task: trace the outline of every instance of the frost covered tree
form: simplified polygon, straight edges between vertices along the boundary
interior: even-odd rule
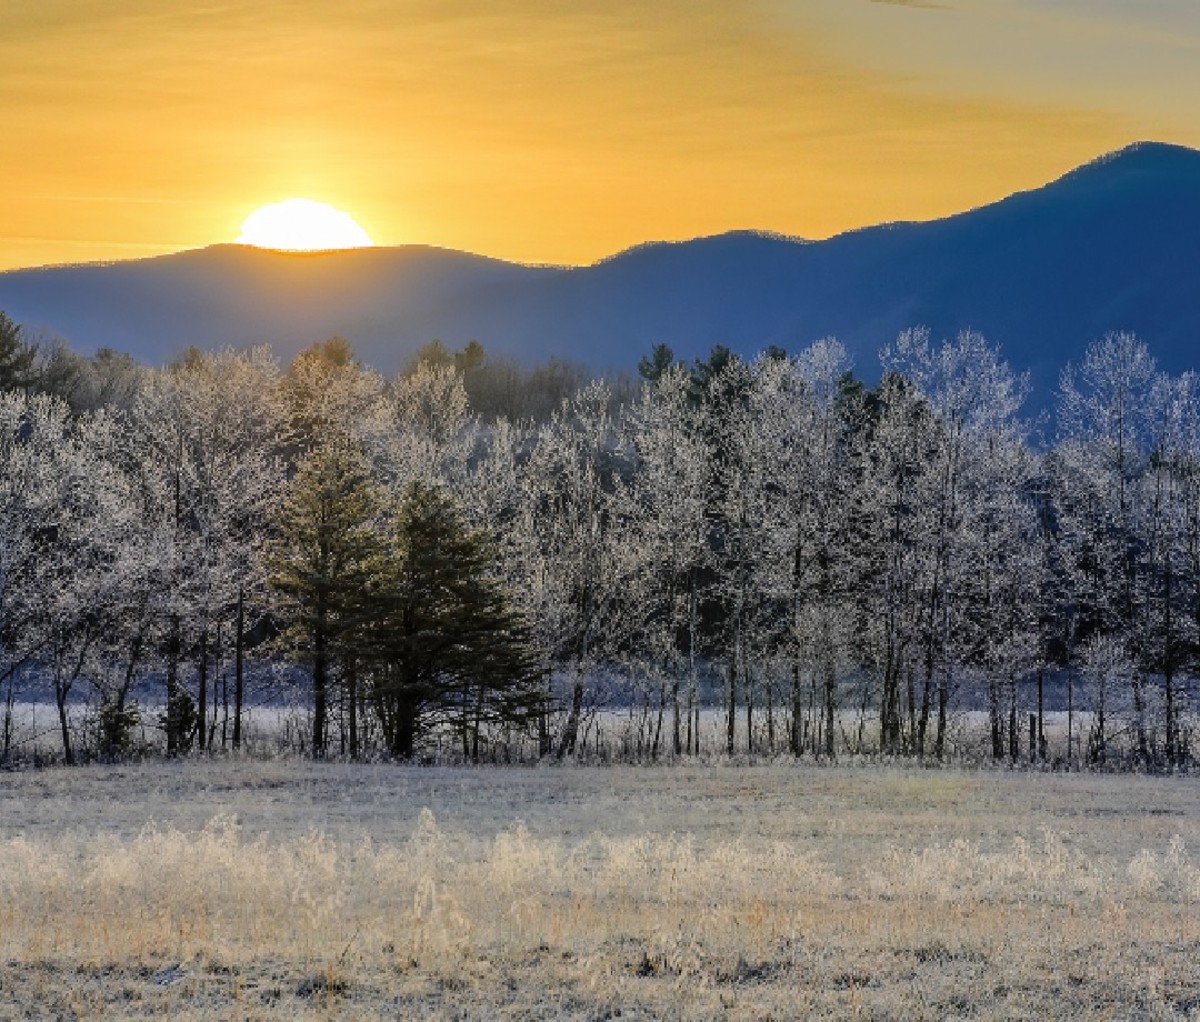
[[[128,507],[117,467],[109,460],[117,427],[106,414],[76,420],[65,403],[50,397],[11,393],[0,395],[0,684],[6,685],[2,758],[10,756],[13,731],[12,712],[15,674],[24,668],[37,667],[48,673],[53,685],[65,759],[72,763],[74,754],[68,716],[68,696],[87,668],[106,631],[112,627],[112,589],[119,579],[114,569],[122,543]]]
[[[337,736],[353,757],[376,740],[396,756],[451,736],[469,758],[537,720],[541,754],[576,752],[608,699],[629,708],[639,756],[699,752],[700,679],[720,679],[725,749],[819,755],[874,746],[867,727],[877,712],[881,754],[943,758],[953,751],[955,705],[987,705],[993,757],[1046,756],[1042,690],[1050,666],[1084,666],[1090,698],[1104,701],[1103,724],[1089,736],[1093,762],[1111,762],[1125,738],[1138,765],[1178,767],[1192,758],[1187,698],[1200,644],[1200,388],[1195,375],[1165,376],[1132,335],[1109,334],[1064,374],[1056,444],[1039,452],[1018,415],[1025,383],[973,332],[934,345],[926,331],[907,331],[883,352],[884,378],[869,392],[849,378],[845,349],[826,339],[793,356],[772,349],[750,363],[721,347],[687,369],[661,346],[642,363],[639,392],[593,383],[562,399],[566,378],[517,373],[523,393],[555,394],[556,411],[518,422],[472,410],[470,382],[487,368],[481,350],[431,347],[403,374],[386,383],[337,338],[303,351],[283,373],[265,352],[189,352],[169,367],[144,370],[110,353],[88,360],[43,344],[23,369],[27,339],[5,319],[0,364],[15,366],[0,412],[0,678],[6,702],[5,749],[11,750],[17,681],[36,672],[56,694],[66,757],[81,748],[71,709],[82,692],[95,699],[96,749],[116,754],[128,743],[139,679],[165,679],[167,751],[240,744],[248,636],[283,627],[286,641],[258,654],[313,669],[312,752],[324,756]]]
[[[1043,630],[1042,597],[1046,584],[1045,535],[1036,483],[1038,465],[1025,444],[1011,434],[998,430],[979,436],[964,475],[961,496],[963,528],[951,597],[957,605],[955,647],[959,670],[981,676],[986,683],[992,757],[1015,761],[1021,753],[1019,734],[1023,723],[1020,684],[1025,679],[1041,680],[1050,653]],[[1034,733],[1029,736],[1033,756],[1041,756],[1044,744],[1044,707],[1038,687]]]
[[[657,756],[662,742],[663,717],[669,704],[671,715],[671,747],[675,755],[694,751],[698,742],[698,674],[700,654],[702,584],[709,561],[708,520],[709,461],[698,410],[690,398],[690,377],[682,366],[670,365],[669,352],[656,360],[654,372],[624,423],[632,458],[631,481],[614,492],[614,522],[620,538],[614,551],[620,584],[622,613],[629,622],[632,645],[656,683],[657,715],[650,744],[651,756]]]
[[[976,535],[969,495],[980,501],[989,493],[1001,500],[1019,480],[1008,480],[990,486],[989,473],[1000,465],[999,448],[1022,443],[1015,419],[1027,388],[982,336],[970,331],[934,346],[926,330],[905,331],[881,357],[886,370],[908,381],[926,413],[916,415],[926,425],[911,514],[913,549],[910,598],[917,618],[909,624],[920,688],[914,740],[918,757],[926,753],[931,716],[934,723],[932,751],[938,760],[944,756],[954,665],[960,660],[966,602],[958,597],[974,570],[968,551]],[[983,523],[993,517],[984,510]]]
[[[763,465],[754,452],[757,438],[748,407],[754,380],[751,367],[735,356],[717,348],[707,363],[698,364],[692,378],[701,403],[703,432],[709,453],[709,514],[715,567],[706,592],[718,623],[711,644],[711,653],[723,666],[725,678],[725,746],[727,754],[735,753],[736,715],[739,699],[745,703],[750,739],[754,696],[752,688],[752,658],[758,635],[759,591],[755,577],[761,545]]]
[[[361,445],[364,431],[376,428],[375,418],[382,413],[381,406],[385,383],[379,375],[358,362],[349,343],[342,338],[334,337],[322,343],[313,345],[299,353],[288,367],[279,384],[293,444],[301,450],[321,445],[334,437],[352,437]]]
[[[41,525],[53,539],[46,554],[49,588],[42,593],[45,645],[38,659],[52,679],[65,761],[74,762],[68,703],[71,691],[84,677],[95,679],[102,669],[109,639],[122,628],[120,592],[125,584],[124,559],[132,533],[126,481],[111,454],[118,448],[120,426],[105,412],[73,420],[67,429],[56,423],[46,445],[53,450],[54,503]],[[101,721],[128,731],[137,716],[128,706],[101,706]]]
[[[159,553],[158,569],[167,593],[150,597],[161,609],[167,683],[167,734],[170,751],[182,751],[193,739],[201,750],[208,748],[218,715],[209,709],[226,637],[232,634],[235,669],[233,728],[235,745],[240,742],[240,710],[247,611],[264,607],[265,585],[258,552],[269,511],[284,477],[280,451],[286,426],[279,398],[279,371],[265,348],[245,353],[189,353],[179,362],[147,377],[131,411],[131,435],[127,456],[143,516],[146,547]],[[195,665],[196,696],[186,690],[181,672],[188,661]],[[133,640],[142,645],[146,636],[138,634]]]
[[[616,577],[609,497],[618,436],[609,413],[610,393],[601,381],[589,385],[568,401],[537,432],[523,472],[521,508],[513,528],[524,576],[516,595],[520,607],[534,625],[535,639],[551,664],[569,676],[571,688],[566,718],[556,749],[560,757],[575,753],[585,705],[587,672],[610,657],[620,645],[620,623],[615,614]]]
[[[1200,378],[1190,371],[1175,379],[1164,379],[1159,387],[1164,426],[1152,470],[1155,502],[1159,507],[1160,528],[1154,534],[1156,577],[1152,600],[1146,604],[1152,616],[1150,649],[1162,682],[1163,726],[1163,757],[1168,767],[1180,766],[1185,760],[1185,732],[1182,726],[1181,674],[1196,667],[1196,651],[1200,642]]]
[[[795,756],[805,751],[807,730],[812,749],[827,757],[833,757],[838,675],[852,645],[854,565],[850,556],[852,509],[851,436],[858,410],[845,396],[851,364],[841,343],[828,338],[809,347],[788,362],[768,362],[787,385],[772,390],[786,401],[775,415],[775,450],[767,455],[776,465],[774,488],[782,516],[779,520],[781,583],[786,599],[791,659],[790,699],[792,720],[788,743]],[[806,721],[804,674],[811,680],[809,707],[820,702],[820,721]]]
[[[208,683],[231,644],[234,672],[232,744],[240,746],[247,626],[257,622],[266,611],[266,579],[260,555],[262,537],[284,481],[284,466],[279,452],[287,437],[279,389],[279,367],[266,349],[258,348],[245,353],[223,352],[201,356],[182,367],[178,383],[188,403],[195,446],[192,458],[196,494],[191,502],[191,522],[200,539],[199,560],[201,590],[198,680],[199,748],[210,747],[218,718],[217,694],[221,695],[228,716],[228,692]],[[211,686],[212,711],[206,715],[205,698]]]
[[[718,418],[712,431],[714,476],[712,517],[719,564],[725,577],[714,587],[726,616],[727,693],[726,750],[733,752],[735,702],[740,697],[745,713],[748,752],[761,745],[755,714],[764,709],[767,751],[774,749],[781,698],[780,682],[785,665],[791,663],[793,745],[804,730],[796,691],[803,669],[820,678],[832,708],[837,668],[835,646],[820,607],[805,575],[826,523],[811,516],[812,502],[827,496],[816,468],[826,460],[819,428],[813,429],[819,401],[800,361],[768,353],[747,366],[733,359],[712,378],[706,411]],[[832,729],[827,747],[823,742],[817,751],[832,753]]]
[[[397,494],[401,494],[413,480],[448,485],[456,494],[465,488],[470,460],[476,449],[479,427],[477,420],[471,413],[461,374],[453,365],[442,365],[421,360],[411,372],[398,376],[389,383],[371,408],[355,413],[356,427],[375,463],[377,475]]]
[[[864,623],[862,661],[880,677],[880,746],[884,756],[915,752],[919,700],[917,691],[921,558],[919,549],[920,517],[928,484],[926,474],[935,441],[935,423],[927,405],[908,382],[896,374],[886,374],[866,405],[867,414],[855,440],[856,457],[853,529],[858,562],[855,574],[856,615]]]
[[[1145,633],[1142,611],[1146,573],[1147,530],[1154,515],[1145,481],[1157,448],[1156,391],[1163,386],[1160,374],[1146,346],[1130,333],[1111,334],[1089,347],[1079,367],[1068,367],[1063,373],[1059,405],[1058,484],[1056,498],[1068,568],[1079,605],[1079,639],[1100,635],[1124,642],[1133,667],[1129,677],[1134,706],[1136,754],[1144,763],[1151,759],[1147,726]]]

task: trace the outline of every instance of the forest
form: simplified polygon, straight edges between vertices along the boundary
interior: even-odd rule
[[[588,722],[617,707],[637,726],[615,754],[636,761],[698,756],[703,712],[720,721],[723,754],[832,760],[851,756],[938,762],[972,758],[1073,767],[1177,770],[1195,762],[1194,679],[1200,659],[1200,376],[1160,373],[1145,343],[1130,334],[1108,334],[1064,372],[1051,414],[1027,415],[1028,383],[983,336],[968,331],[942,342],[915,328],[882,349],[878,385],[863,385],[836,339],[744,360],[723,347],[687,366],[660,344],[638,365],[638,377],[606,382],[564,363],[527,369],[431,342],[393,379],[358,363],[347,341],[331,338],[281,366],[268,350],[189,352],[157,369],[104,349],[90,358],[32,339],[0,313],[0,764],[28,757],[14,710],[40,692],[53,699],[61,760],[241,750],[247,702],[287,688],[307,709],[295,749],[315,758],[563,759],[599,755]],[[1049,732],[1050,704],[1071,714],[1066,739]],[[969,714],[982,720],[979,750],[961,738]]]

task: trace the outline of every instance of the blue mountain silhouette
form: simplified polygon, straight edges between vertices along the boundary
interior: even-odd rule
[[[1194,368],[1200,333],[1200,152],[1179,146],[1142,142],[1094,161],[1041,188],[938,221],[881,225],[814,242],[755,232],[736,232],[684,242],[644,244],[586,267],[525,266],[443,249],[416,246],[288,255],[226,244],[147,260],[13,271],[0,274],[0,305],[16,322],[63,337],[79,351],[109,346],[154,363],[168,359],[188,345],[208,347],[270,343],[284,360],[308,344],[339,334],[351,341],[360,358],[386,372],[397,369],[422,344],[436,337],[452,348],[478,339],[488,352],[533,361],[556,356],[602,369],[631,367],[656,343],[667,343],[681,359],[702,356],[718,343],[750,356],[770,343],[794,350],[825,336],[838,336],[854,355],[857,373],[868,381],[878,377],[877,350],[905,328],[925,324],[937,338],[971,327],[998,344],[1015,369],[1028,369],[1044,399],[1065,362],[1078,359],[1088,342],[1112,330],[1133,330],[1147,342],[1165,369]]]

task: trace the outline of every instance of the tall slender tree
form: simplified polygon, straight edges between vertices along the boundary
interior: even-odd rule
[[[344,443],[327,443],[312,450],[302,459],[276,517],[277,536],[267,560],[288,647],[301,655],[311,667],[313,708],[310,747],[313,758],[323,758],[327,751],[329,705],[339,668],[345,666],[364,614],[362,598],[376,580],[383,555],[379,522],[386,500],[369,476],[367,460],[358,449]]]

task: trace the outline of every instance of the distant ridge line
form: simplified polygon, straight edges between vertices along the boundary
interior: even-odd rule
[[[1137,142],[1074,169],[1043,186],[937,220],[882,223],[816,241],[765,230],[735,230],[688,240],[645,242],[585,265],[533,264],[424,244],[305,253],[275,252],[229,242],[155,257],[0,272],[0,309],[31,329],[62,337],[83,352],[110,347],[151,363],[167,361],[191,344],[203,348],[271,344],[281,359],[336,334],[349,340],[362,360],[385,372],[395,371],[430,339],[458,348],[476,339],[490,355],[531,363],[557,357],[602,369],[632,369],[655,344],[666,343],[681,360],[705,357],[716,343],[748,357],[772,345],[795,351],[822,337],[839,337],[866,382],[878,376],[877,352],[902,330],[923,324],[937,338],[971,326],[999,345],[1014,369],[1030,371],[1035,403],[1048,401],[1062,366],[1079,358],[1087,344],[1111,330],[1136,332],[1171,371],[1200,368],[1200,151],[1168,143]]]

